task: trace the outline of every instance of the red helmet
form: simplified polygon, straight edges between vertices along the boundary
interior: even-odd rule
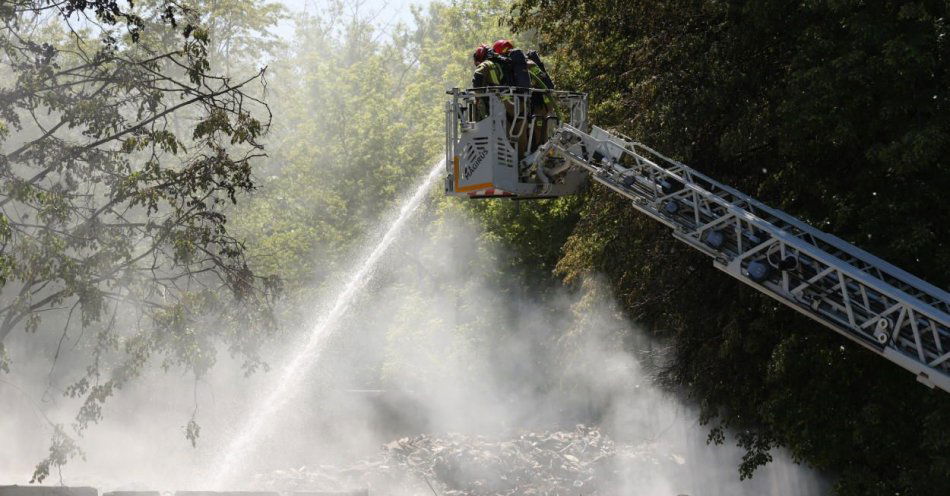
[[[477,47],[473,55],[474,63],[476,65],[480,64],[486,59],[488,55],[489,49],[485,44],[481,44],[481,45]]]
[[[492,49],[494,52],[500,55],[507,55],[508,51],[509,51],[515,47],[510,41],[505,39],[501,39],[494,42]]]

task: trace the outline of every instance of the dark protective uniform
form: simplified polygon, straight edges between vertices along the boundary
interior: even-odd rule
[[[529,152],[535,150],[540,146],[547,141],[550,128],[549,124],[554,115],[555,105],[553,97],[549,94],[544,94],[534,95],[531,100],[532,112],[532,126],[533,130]],[[545,81],[549,79],[539,66],[532,61],[528,61],[528,72],[531,78],[531,83],[532,89],[545,90],[552,90],[548,86]]]
[[[499,62],[491,60],[485,60],[476,67],[473,78],[472,87],[477,88],[489,86],[502,86],[504,78],[504,71]]]
[[[519,116],[514,116],[515,112],[511,97],[506,95],[501,97],[506,109],[507,124],[509,129],[513,122],[520,122],[513,131],[517,136],[517,153],[519,160],[546,141],[549,128],[549,117],[553,116],[554,102],[550,95],[544,94],[529,100],[530,113],[527,108],[520,108]],[[510,86],[511,84],[507,79],[503,59],[496,58],[483,61],[476,68],[473,76],[472,87],[476,88],[496,86]],[[531,88],[536,89],[547,90],[551,89],[545,83],[546,75],[539,66],[529,59],[527,65],[527,71],[530,78]],[[475,120],[481,120],[489,115],[488,101],[484,99],[476,104],[476,111]]]

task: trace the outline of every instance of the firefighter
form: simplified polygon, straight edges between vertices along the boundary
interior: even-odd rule
[[[492,54],[490,48],[484,44],[480,44],[475,50],[473,56],[473,61],[476,68],[473,77],[472,84],[472,88],[496,87],[504,85],[504,71],[499,60],[494,57],[490,57]],[[476,122],[490,115],[490,109],[487,96],[483,98],[478,98],[473,118]]]
[[[523,156],[525,149],[529,153],[536,149],[548,139],[549,121],[553,118],[555,106],[552,96],[547,92],[554,89],[553,83],[546,71],[536,51],[530,51],[516,57],[512,52],[516,50],[513,44],[508,40],[502,39],[494,42],[491,51],[506,60],[524,60],[524,66],[527,77],[530,81],[530,87],[541,92],[532,92],[530,103],[530,111],[528,118],[531,138],[530,148],[520,145],[519,155]],[[516,75],[508,74],[508,80],[514,80],[521,79]],[[517,67],[513,67],[507,72],[518,72]],[[509,81],[510,86],[515,84]],[[513,62],[511,65],[516,66]]]
[[[489,57],[491,53],[491,49],[484,44],[475,49],[473,56],[473,60],[476,67],[472,84],[472,88],[479,88],[489,86],[505,86],[505,72],[499,59],[494,57]]]
[[[473,54],[473,61],[476,67],[472,83],[473,88],[496,87],[506,87],[513,86],[510,75],[510,62],[506,57],[500,56],[487,46],[483,44],[476,48]],[[516,114],[513,98],[506,90],[502,90],[500,96],[506,110],[506,125],[509,137],[516,145],[516,153],[519,160],[524,157],[529,144],[529,134],[527,130],[527,119],[525,109],[521,108]],[[474,120],[478,121],[486,117],[491,113],[487,97],[479,98],[476,106]]]

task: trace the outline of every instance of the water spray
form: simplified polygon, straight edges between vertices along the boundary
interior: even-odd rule
[[[352,301],[367,284],[382,256],[401,232],[408,220],[424,199],[429,188],[443,170],[444,162],[440,161],[433,166],[414,192],[401,206],[397,216],[376,245],[351,272],[343,289],[336,297],[330,310],[318,320],[308,335],[306,344],[297,351],[281,372],[275,388],[265,395],[254,405],[246,422],[225,451],[224,457],[211,478],[211,487],[220,490],[229,483],[234,473],[241,467],[250,451],[256,444],[265,425],[291,398],[299,388],[301,382],[319,358],[328,339],[336,329],[336,325],[348,309]]]

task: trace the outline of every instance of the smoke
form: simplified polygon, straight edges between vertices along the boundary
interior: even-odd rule
[[[594,276],[577,288],[548,288],[536,294],[526,291],[521,280],[506,273],[504,248],[490,245],[477,223],[458,211],[445,210],[419,223],[416,232],[402,241],[389,259],[390,271],[382,278],[374,295],[366,300],[355,331],[340,336],[339,349],[353,351],[353,356],[342,352],[336,359],[353,364],[336,368],[341,371],[367,365],[367,356],[381,361],[377,383],[347,383],[349,387],[376,387],[389,391],[410,405],[400,410],[415,419],[404,432],[388,432],[389,437],[420,432],[435,433],[462,432],[498,438],[513,437],[526,430],[572,429],[576,423],[596,424],[634,455],[624,459],[617,494],[771,494],[776,495],[819,494],[826,488],[813,472],[792,463],[784,453],[774,452],[775,462],[758,472],[752,481],[739,482],[736,468],[743,452],[734,446],[707,446],[707,429],[699,425],[695,410],[654,385],[652,370],[662,362],[662,344],[652,341],[625,319],[605,284]]]
[[[652,370],[662,359],[662,345],[647,338],[625,319],[605,285],[594,276],[577,288],[552,287],[535,294],[507,270],[505,249],[492,243],[476,222],[454,204],[433,201],[389,251],[368,288],[358,296],[318,361],[282,402],[286,405],[265,425],[240,474],[228,483],[234,489],[258,489],[258,475],[282,469],[346,464],[378,455],[381,445],[401,436],[458,432],[505,439],[526,431],[572,429],[579,423],[597,426],[621,446],[615,494],[672,495],[793,495],[822,493],[827,487],[814,472],[794,464],[781,452],[750,481],[739,482],[736,468],[743,452],[732,446],[709,446],[694,409],[653,385]],[[87,457],[63,468],[63,482],[73,485],[88,484],[102,489],[205,489],[252,408],[275,389],[281,367],[301,340],[290,337],[265,352],[272,369],[244,379],[239,361],[222,358],[209,376],[196,383],[193,377],[155,368],[107,404],[103,424],[92,427],[81,443]],[[21,336],[8,343],[16,369],[0,383],[4,413],[0,418],[0,483],[26,483],[34,463],[43,457],[50,428],[37,409],[54,422],[67,423],[78,407],[54,391],[43,394],[48,363],[35,357],[49,356],[52,344]],[[183,429],[196,405],[202,431],[196,448],[185,439]]]

